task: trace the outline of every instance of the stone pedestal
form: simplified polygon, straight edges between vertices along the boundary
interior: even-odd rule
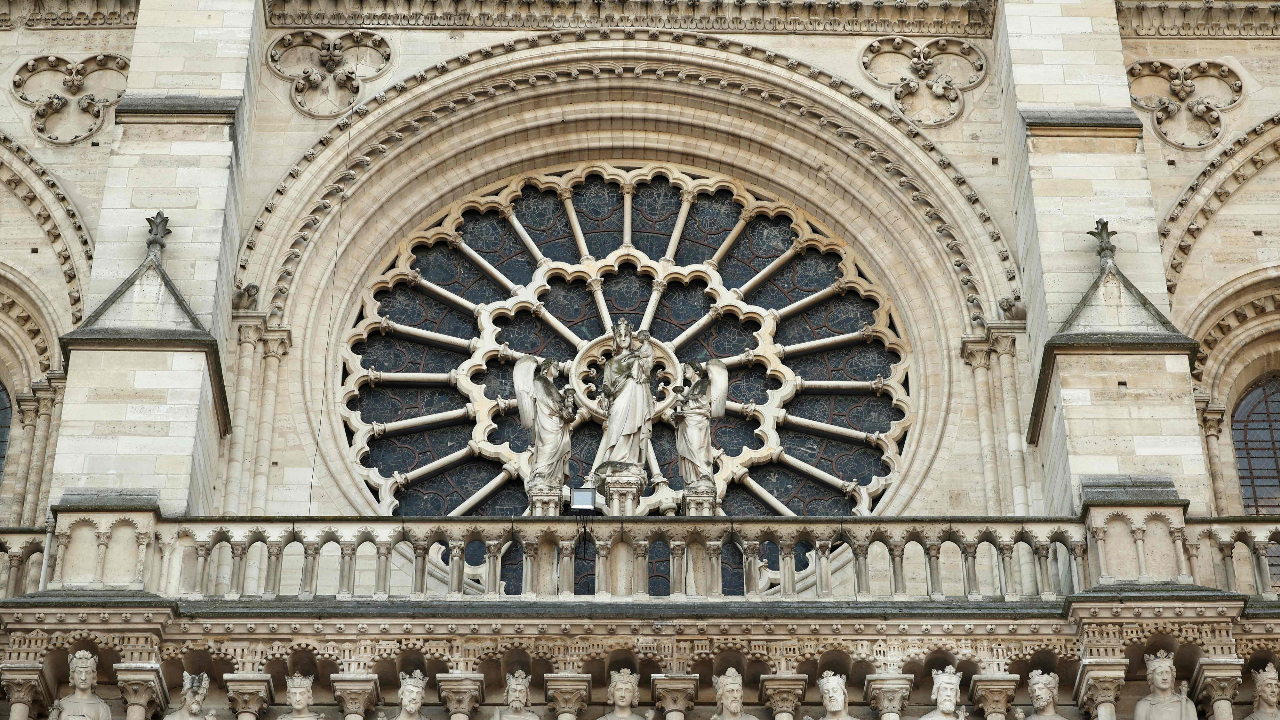
[[[760,701],[772,710],[774,720],[793,720],[803,701],[807,682],[807,676],[798,674],[767,674],[760,677]]]
[[[658,674],[651,677],[652,698],[656,707],[663,711],[665,720],[684,720],[686,712],[692,709],[698,688],[699,676],[695,674]]]
[[[590,700],[591,678],[590,674],[557,673],[544,676],[548,706],[555,715],[555,720],[575,720]]]
[[[117,676],[117,685],[126,704],[126,720],[144,720],[157,713],[163,715],[168,707],[168,699],[167,685],[157,663],[118,663],[114,666]]]
[[[709,517],[715,515],[716,501],[716,492],[714,484],[708,485],[696,485],[692,487],[686,487],[684,491],[684,514],[688,516]]]
[[[1232,703],[1236,697],[1242,680],[1243,659],[1232,657],[1210,657],[1199,659],[1192,677],[1192,696],[1206,718],[1213,720],[1233,720]]]
[[[1086,659],[1081,661],[1073,698],[1082,712],[1095,720],[1116,720],[1115,703],[1119,690],[1124,685],[1124,677],[1127,664],[1124,660],[1102,659]]]
[[[478,706],[483,697],[483,675],[476,673],[447,673],[438,675],[436,680],[441,699],[449,714],[450,720],[470,720],[471,715]]]
[[[560,515],[563,499],[563,494],[560,488],[538,488],[528,493],[529,500],[530,516],[551,517]]]
[[[40,709],[49,707],[54,699],[42,672],[42,664],[37,662],[0,663],[0,682],[7,693],[10,709],[9,720],[25,720],[37,714]]]
[[[864,689],[866,698],[879,712],[880,720],[899,720],[911,690],[913,681],[913,676],[909,674],[874,674],[866,676]]]
[[[229,706],[235,714],[237,720],[258,720],[274,702],[274,689],[270,674],[259,673],[234,673],[225,675],[223,680],[227,690]]]
[[[363,720],[367,712],[381,703],[380,689],[377,674],[335,674],[330,677],[335,696],[344,720]]]
[[[971,677],[970,697],[974,705],[981,710],[987,720],[1005,720],[1016,689],[1019,682],[1019,676],[1010,674],[978,674]]]
[[[615,463],[606,469],[603,465],[598,470],[598,486],[608,505],[608,513],[613,516],[635,516],[640,495],[646,489],[647,477],[640,466],[623,466]]]

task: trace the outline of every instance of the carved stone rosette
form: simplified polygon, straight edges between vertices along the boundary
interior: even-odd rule
[[[382,76],[391,66],[391,48],[381,35],[362,30],[354,30],[331,37],[317,30],[302,30],[285,34],[276,39],[267,50],[267,65],[274,75],[291,83],[290,100],[299,112],[313,118],[332,118],[347,112],[357,101],[364,83]]]
[[[861,66],[870,80],[881,87],[892,89],[896,108],[918,125],[924,127],[936,127],[950,124],[964,112],[964,93],[978,86],[986,77],[987,62],[983,52],[970,42],[959,38],[941,37],[922,43],[907,37],[891,36],[878,38],[870,43],[861,56]]]
[[[59,56],[49,55],[32,58],[19,67],[12,80],[13,94],[22,103],[32,108],[32,130],[43,140],[56,145],[69,145],[88,139],[101,128],[105,120],[105,109],[114,106],[123,96],[129,68],[129,59],[116,53],[101,53],[76,62]]]

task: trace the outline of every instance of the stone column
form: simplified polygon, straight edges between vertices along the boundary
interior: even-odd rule
[[[971,677],[970,696],[974,705],[982,710],[986,720],[1005,720],[1016,689],[1019,682],[1019,676],[1010,674],[978,674]]]
[[[251,322],[240,324],[237,329],[239,343],[236,370],[231,436],[228,451],[228,462],[224,480],[223,497],[219,508],[223,514],[233,515],[249,509],[247,503],[240,502],[244,495],[244,465],[250,406],[258,404],[250,397],[254,376],[253,371],[262,330],[262,319],[255,316]]]
[[[37,402],[34,397],[29,396],[15,396],[13,400],[14,410],[21,416],[21,437],[11,439],[9,447],[18,449],[16,469],[13,476],[11,503],[8,526],[21,526],[24,504],[30,477],[30,466],[37,419]]]
[[[229,706],[238,720],[259,720],[274,701],[274,690],[270,674],[254,673],[235,673],[224,675],[223,680],[227,688]]]
[[[261,410],[255,455],[251,497],[250,514],[256,516],[265,514],[272,447],[274,439],[274,423],[279,386],[279,370],[282,359],[289,351],[291,340],[290,331],[284,330],[264,338],[263,376],[259,402]]]
[[[983,493],[985,514],[992,516],[1000,514],[999,479],[997,464],[988,372],[990,361],[990,348],[986,343],[985,338],[979,339],[970,338],[965,340],[962,351],[965,363],[971,367],[979,424],[980,460],[983,479]]]
[[[437,675],[436,681],[441,699],[447,710],[450,720],[469,720],[483,697],[483,675],[472,673],[446,673]]]
[[[685,561],[686,545],[684,541],[674,540],[670,542],[671,596],[678,596],[687,594],[685,586]]]
[[[880,720],[900,720],[901,714],[911,691],[913,680],[913,676],[909,674],[871,674],[865,678],[865,695],[870,704],[878,710]]]
[[[544,676],[548,706],[555,715],[555,720],[576,720],[578,715],[586,706],[590,699],[591,679],[590,674],[556,673]]]
[[[35,662],[0,663],[0,682],[4,687],[7,694],[10,708],[9,720],[27,720],[37,714],[38,710],[51,704],[53,697],[45,680],[41,663]]]
[[[339,705],[344,720],[364,720],[366,714],[381,702],[380,689],[377,674],[335,674],[330,677],[335,698]]]
[[[52,372],[47,375],[52,391],[53,406],[51,412],[48,439],[45,448],[42,473],[39,478],[39,494],[35,518],[32,524],[38,524],[44,520],[47,512],[53,477],[53,463],[56,453],[56,442],[59,434],[66,387],[66,374],[61,372]]]
[[[114,666],[117,676],[117,685],[126,704],[126,720],[145,720],[157,712],[163,715],[168,705],[168,696],[167,687],[158,663],[118,663]]]
[[[1199,659],[1192,677],[1193,698],[1201,708],[1206,720],[1233,720],[1232,703],[1235,699],[1241,683],[1244,660],[1236,657],[1205,657]]]
[[[684,674],[654,674],[651,679],[652,696],[655,707],[663,712],[665,720],[684,720],[686,712],[693,708],[693,702],[697,695],[699,676]]]
[[[1220,445],[1220,436],[1225,413],[1225,406],[1210,406],[1201,411],[1201,422],[1207,454],[1214,505],[1214,514],[1219,516],[1232,514],[1228,502],[1225,482],[1223,478]]]
[[[632,544],[633,557],[632,562],[632,581],[631,596],[636,599],[645,599],[648,595],[649,569],[648,559],[649,543],[643,540],[634,540]],[[668,565],[670,568],[670,556],[668,556]]]
[[[1089,715],[1094,720],[1116,720],[1116,712],[1115,703],[1120,689],[1124,683],[1124,674],[1128,663],[1107,659],[1087,659],[1082,661],[1075,688],[1075,700],[1082,713]]]
[[[803,701],[808,676],[796,674],[767,674],[760,677],[760,701],[773,711],[773,720],[793,720]]]
[[[1023,442],[1017,393],[1017,378],[1015,364],[1015,336],[1011,334],[1003,334],[992,337],[992,347],[997,356],[1002,393],[1004,427],[1009,461],[1013,500],[1013,511],[1015,515],[1024,516],[1031,514],[1024,463]]]

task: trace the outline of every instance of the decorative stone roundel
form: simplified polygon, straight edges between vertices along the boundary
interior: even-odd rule
[[[674,166],[621,162],[589,165],[510,180],[449,205],[402,243],[364,294],[345,345],[340,402],[353,454],[384,513],[407,515],[519,515],[528,509],[530,432],[519,424],[514,367],[523,356],[554,361],[566,370],[555,382],[579,409],[571,434],[567,485],[581,487],[602,444],[601,371],[614,347],[612,331],[625,324],[650,334],[652,429],[647,496],[675,497],[688,485],[681,477],[672,404],[686,389],[681,364],[719,359],[728,370],[725,414],[710,421],[717,506],[729,515],[846,515],[867,513],[892,479],[910,422],[907,369],[910,345],[898,335],[891,300],[865,273],[852,247],[795,206],[730,178]],[[655,499],[643,507],[670,512],[678,503]]]
[[[937,38],[921,44],[907,37],[891,36],[879,38],[871,42],[862,54],[861,64],[868,77],[878,86],[892,89],[897,109],[921,127],[934,127],[948,124],[961,115],[964,107],[964,92],[979,85],[986,76],[986,59],[983,53],[968,41],[952,37]]]
[[[1180,68],[1167,61],[1138,61],[1128,68],[1131,99],[1134,106],[1151,114],[1153,131],[1164,141],[1178,148],[1193,150],[1203,149],[1216,143],[1221,136],[1223,127],[1221,113],[1237,106],[1243,98],[1243,84],[1238,74],[1227,65],[1214,61],[1199,61]]]
[[[31,59],[24,63],[13,76],[13,91],[19,101],[33,108],[32,126],[35,133],[44,140],[57,145],[68,145],[89,138],[100,129],[104,121],[104,109],[118,103],[124,93],[130,61],[123,56],[112,53],[102,53],[75,63],[59,56],[43,56]]]
[[[268,49],[268,65],[274,75],[291,82],[290,99],[297,110],[311,117],[322,118],[337,117],[351,108],[358,98],[363,82],[379,77],[390,67],[391,51],[384,37],[367,31],[357,30],[343,33],[333,38],[311,29],[284,34],[275,40]]]

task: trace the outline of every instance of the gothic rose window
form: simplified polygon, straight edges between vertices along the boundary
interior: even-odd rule
[[[604,509],[613,515],[666,511],[695,493],[706,493],[727,515],[847,515],[868,513],[891,479],[910,424],[907,373],[908,343],[898,333],[891,304],[845,241],[833,236],[802,209],[731,179],[663,165],[596,165],[512,180],[450,205],[403,242],[372,284],[354,318],[343,369],[343,415],[359,470],[385,513],[407,516],[518,515],[530,510],[530,493],[598,485],[607,468],[630,468],[642,485],[635,510]],[[518,399],[533,381],[563,434],[563,446],[548,444],[545,426],[530,423]],[[630,434],[609,431],[625,408],[641,424]],[[625,367],[634,409],[615,396],[619,367]],[[651,583],[666,574],[655,566]]]

